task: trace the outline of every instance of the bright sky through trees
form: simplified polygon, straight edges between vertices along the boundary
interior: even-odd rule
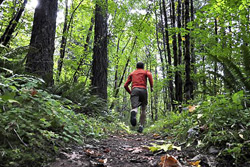
[[[58,24],[64,21],[64,11],[62,9],[58,9],[57,16],[57,24]],[[30,10],[34,10],[38,4],[38,0],[32,0],[28,2],[27,5],[27,9]],[[71,0],[69,0],[69,5],[71,2]]]
[[[33,9],[37,6],[38,2],[37,0],[32,0],[28,2],[27,5],[28,10],[29,9]]]

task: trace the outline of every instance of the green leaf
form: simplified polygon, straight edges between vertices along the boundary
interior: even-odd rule
[[[241,100],[244,94],[243,95],[243,91],[238,91],[240,92],[235,93],[232,97],[233,102],[237,104],[240,104],[241,102]]]
[[[14,86],[10,86],[8,87],[14,91],[16,91],[18,89]]]
[[[150,151],[155,152],[161,150],[168,151],[169,150],[176,149],[180,151],[181,151],[181,147],[174,146],[173,144],[166,144],[160,145],[153,143],[150,144],[153,146],[146,146]]]
[[[13,103],[22,104],[16,100],[10,99],[8,99],[8,102],[12,104]]]
[[[4,95],[0,96],[0,99],[1,97],[4,101],[8,101],[10,99],[14,99],[14,96],[17,94],[14,92],[6,92]]]

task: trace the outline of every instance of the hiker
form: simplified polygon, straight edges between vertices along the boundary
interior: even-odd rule
[[[131,96],[131,102],[132,108],[131,112],[130,121],[132,126],[136,126],[137,122],[136,117],[139,105],[140,106],[141,106],[140,120],[140,124],[138,130],[139,134],[143,132],[143,127],[145,123],[146,117],[147,96],[147,77],[149,80],[151,91],[152,93],[153,89],[153,83],[152,74],[148,71],[144,70],[144,66],[143,62],[139,62],[135,65],[137,69],[131,73],[128,77],[128,79],[125,84],[124,87],[126,90]],[[132,82],[132,92],[129,87],[128,87],[131,82]]]

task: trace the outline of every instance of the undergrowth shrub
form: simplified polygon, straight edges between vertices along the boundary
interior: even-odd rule
[[[85,137],[90,136],[97,137],[103,134],[104,122],[86,116],[81,113],[76,113],[73,111],[80,108],[79,106],[68,99],[61,96],[52,94],[41,88],[43,82],[41,79],[26,75],[16,75],[7,78],[0,74],[0,166],[8,167],[9,166],[24,166],[28,164],[34,166],[43,166],[45,162],[49,161],[66,143],[72,142],[83,143]]]
[[[107,111],[107,109],[106,102],[102,99],[95,95],[91,95],[90,92],[91,90],[85,88],[82,84],[83,83],[75,83],[73,84],[69,81],[64,81],[66,82],[59,83],[59,84],[54,86],[50,91],[54,93],[54,94],[58,94],[61,96],[71,100],[73,102],[79,106],[76,110],[77,112],[84,113],[89,115],[93,115],[98,114],[101,112]]]
[[[189,144],[200,143],[196,146],[201,148],[206,149],[213,145],[214,146],[218,147],[220,151],[219,156],[223,158],[224,157],[231,157],[230,160],[235,164],[241,163],[246,161],[249,156],[250,148],[249,139],[250,141],[250,108],[247,107],[249,103],[250,95],[241,91],[240,91],[232,95],[226,94],[214,96],[207,96],[206,100],[193,102],[198,105],[191,105],[186,107],[182,113],[177,113],[173,112],[169,113],[166,117],[158,121],[153,125],[149,129],[150,132],[160,131],[165,134],[171,136],[175,140],[185,142],[188,146]]]

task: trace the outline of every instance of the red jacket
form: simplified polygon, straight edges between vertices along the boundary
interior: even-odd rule
[[[131,91],[128,86],[132,81],[132,89],[136,87],[141,88],[145,88],[146,90],[147,86],[147,78],[149,79],[150,87],[153,88],[153,83],[152,74],[150,72],[143,69],[138,69],[134,71],[129,75],[127,80],[124,86],[124,87],[129,94],[131,94]]]

